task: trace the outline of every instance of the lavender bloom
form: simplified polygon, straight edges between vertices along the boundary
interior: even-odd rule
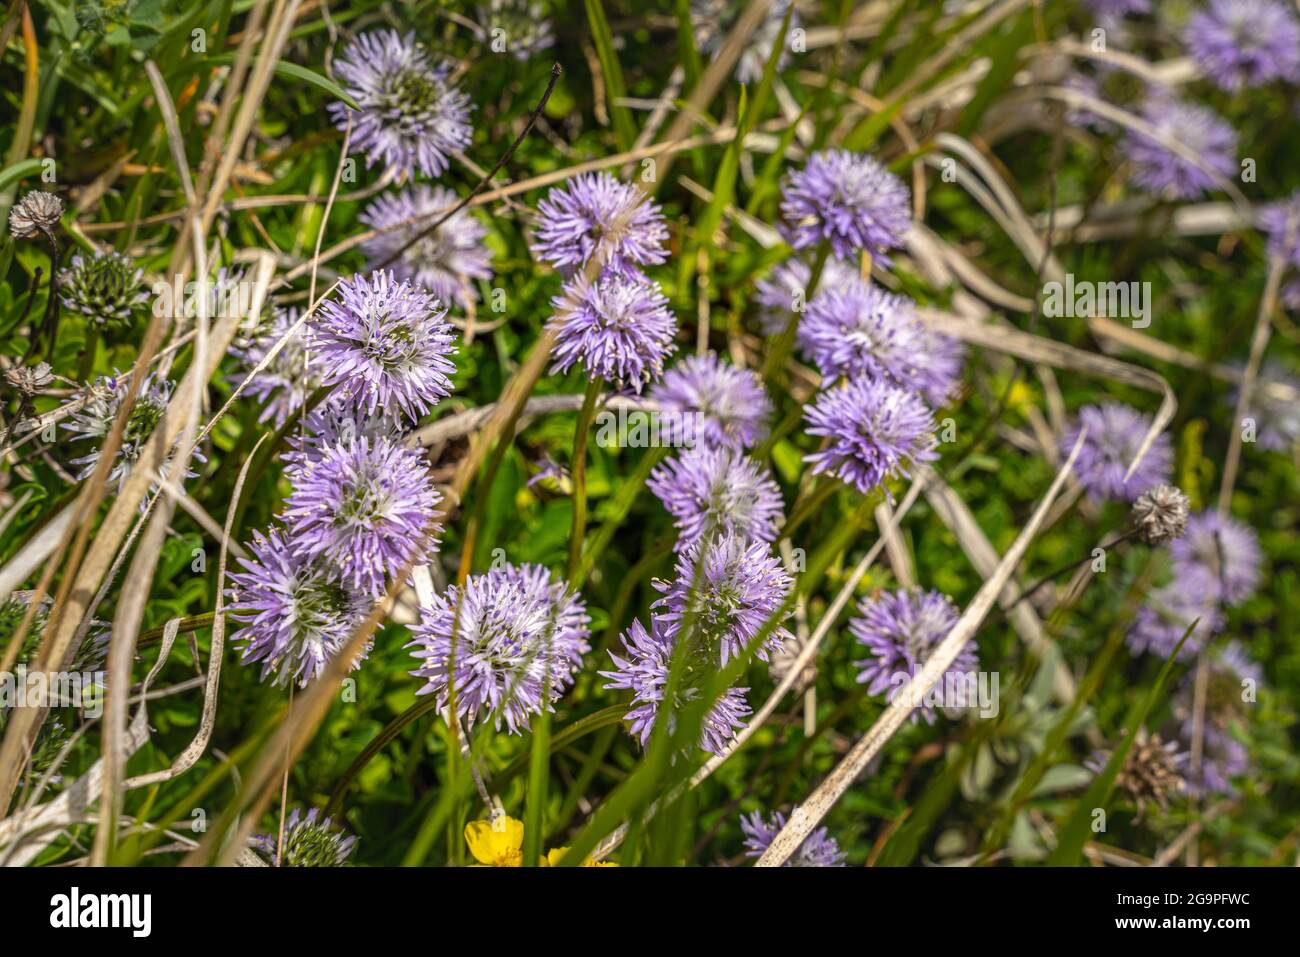
[[[454,683],[457,713],[470,725],[491,715],[499,731],[503,718],[511,733],[521,733],[529,727],[532,715],[554,710],[554,704],[571,684],[589,647],[589,620],[583,602],[542,566],[526,564],[516,567],[508,564],[469,578],[463,590],[451,586],[422,611],[420,623],[413,627],[413,655],[424,662],[413,674],[427,681],[417,694],[436,694],[439,708],[447,706]]]
[[[848,629],[869,654],[868,658],[853,663],[860,669],[856,682],[867,685],[867,694],[899,693],[908,686],[934,650],[950,632],[960,616],[949,598],[938,591],[914,589],[882,593],[876,598],[864,601],[860,608],[862,616],[850,620]],[[946,681],[949,676],[967,675],[979,669],[975,643],[969,640],[963,647],[941,681]],[[935,720],[934,708],[923,702],[911,717],[914,722],[921,716],[932,725]]]
[[[664,694],[677,637],[662,618],[653,617],[650,632],[636,619],[623,637],[624,658],[610,651],[615,670],[599,672],[610,680],[604,688],[632,690],[634,707],[625,716],[631,734],[639,739],[643,747],[648,744]],[[731,688],[721,695],[706,715],[700,733],[700,747],[708,753],[721,754],[738,729],[744,726],[744,718],[751,710],[744,697],[749,688]],[[675,712],[699,697],[702,684],[717,669],[717,661],[704,649],[690,648],[681,670],[682,676],[673,710]],[[675,713],[669,718],[669,731],[675,728]]]
[[[700,445],[660,464],[652,472],[646,486],[663,502],[680,532],[676,550],[683,551],[700,539],[730,532],[748,540],[763,542],[775,541],[782,518],[782,494],[766,467],[734,450]]]
[[[827,449],[805,456],[815,475],[826,471],[867,494],[887,479],[907,474],[908,463],[936,460],[933,417],[919,395],[880,379],[854,379],[842,386],[821,392],[814,406],[805,406],[809,434],[827,437],[831,441]]]
[[[1157,132],[1188,149],[1202,161],[1197,163],[1170,149],[1161,142],[1131,130],[1123,140],[1124,151],[1135,168],[1132,178],[1135,184],[1153,193],[1166,194],[1178,199],[1192,200],[1215,188],[1216,178],[1230,178],[1236,174],[1237,137],[1233,128],[1208,108],[1163,97],[1150,97],[1141,110],[1142,117]]]
[[[468,211],[463,209],[441,224],[431,235],[423,236],[408,248],[403,249],[413,238],[426,230],[460,200],[455,193],[443,187],[415,184],[399,192],[380,195],[359,217],[361,222],[381,232],[361,246],[369,261],[375,267],[398,255],[390,266],[394,276],[432,292],[443,304],[455,303],[467,309],[479,300],[473,281],[492,277],[490,250],[482,242],[488,230]],[[418,218],[418,223],[382,232]]]
[[[754,372],[723,363],[713,352],[703,356],[688,356],[672,367],[652,390],[651,397],[663,411],[694,420],[696,441],[715,447],[725,447],[738,450],[752,446],[765,435],[772,407],[760,379]]]
[[[1083,428],[1088,429],[1074,466],[1074,471],[1089,498],[1098,503],[1107,499],[1134,501],[1147,490],[1168,481],[1172,467],[1172,449],[1168,436],[1161,432],[1128,481],[1124,478],[1152,422],[1150,417],[1122,403],[1105,402],[1100,405],[1083,407],[1079,412],[1077,424],[1066,430],[1060,441],[1061,454],[1068,455]]]
[[[298,808],[293,808],[285,822],[283,845],[277,854],[279,832],[254,836],[249,845],[274,866],[299,867],[342,867],[354,849],[357,840],[355,836],[346,836],[336,828],[331,818],[321,815],[319,808],[311,808],[304,817]]]
[[[1250,398],[1250,405],[1246,410],[1246,418],[1253,419],[1256,427],[1256,442],[1261,449],[1277,452],[1288,452],[1300,439],[1300,378],[1280,363],[1270,360],[1265,362]],[[1288,386],[1297,397],[1289,400],[1276,397],[1266,389],[1269,384]],[[1233,388],[1228,395],[1229,407],[1235,412],[1240,390]]]
[[[290,448],[281,457],[287,475],[292,481],[303,469],[308,469],[322,458],[330,447],[363,439],[370,441],[387,440],[397,444],[403,433],[403,420],[397,411],[379,408],[373,414],[358,406],[346,397],[330,396],[307,414],[301,428],[293,430],[288,437]]]
[[[369,412],[396,404],[409,417],[416,420],[449,394],[455,366],[447,356],[454,354],[452,328],[445,318],[446,310],[437,299],[405,282],[398,284],[390,273],[376,272],[369,279],[358,275],[339,283],[339,301],[327,301],[309,322],[313,357],[323,370],[322,384],[334,387],[333,395],[352,397]]]
[[[964,358],[963,346],[952,338],[930,332],[916,315],[914,301],[904,296],[893,294],[876,285],[854,279],[839,286],[816,293],[800,326],[808,351],[828,381],[845,376],[885,377],[904,388],[918,392],[935,407],[943,404],[954,394]]]
[[[535,0],[490,0],[485,4],[480,4],[478,8],[480,22],[494,52],[509,52],[516,60],[526,61],[534,55],[554,46],[554,39],[551,22],[546,18],[545,5]]]
[[[793,581],[766,542],[749,542],[731,533],[724,533],[712,544],[697,540],[679,556],[673,582],[657,581],[654,586],[665,595],[651,606],[660,610],[667,631],[675,637],[684,621],[690,620],[694,639],[718,650],[722,666],[740,653],[757,637],[768,620],[776,615],[788,596]],[[761,661],[778,651],[791,634],[778,620],[756,652]]]
[[[404,36],[383,28],[358,36],[335,62],[334,68],[345,90],[361,107],[353,118],[352,145],[366,154],[367,168],[378,161],[405,177],[417,168],[426,176],[438,176],[449,167],[449,156],[471,144],[470,99],[450,83],[451,66],[433,62],[412,32]],[[327,108],[338,129],[346,129],[350,107],[337,101]]]
[[[318,377],[307,363],[305,324],[291,333],[300,316],[297,310],[276,308],[269,322],[262,324],[250,334],[237,337],[229,350],[237,359],[238,374],[230,379],[231,384],[237,386],[262,362],[274,347],[284,338],[283,346],[265,368],[253,374],[243,391],[264,405],[258,422],[272,421],[277,429],[283,426],[292,414],[301,408],[306,396],[319,385]]]
[[[804,260],[791,258],[777,265],[768,277],[755,285],[755,300],[762,307],[759,313],[760,327],[765,334],[772,335],[785,329],[793,313],[805,313],[808,300],[808,286],[811,280],[811,267]],[[845,284],[859,280],[859,270],[851,265],[831,256],[825,263],[816,290],[835,289]],[[797,343],[804,352],[808,354],[809,348],[802,322],[797,331]]]
[[[1215,794],[1234,795],[1238,792],[1231,780],[1245,774],[1250,768],[1250,758],[1248,749],[1227,731],[1206,723],[1203,729],[1201,764],[1198,775],[1189,760],[1187,785],[1189,793],[1196,795]],[[1181,727],[1181,738],[1190,750],[1193,737],[1193,727],[1190,719]]]
[[[783,866],[790,867],[843,867],[845,858],[836,841],[830,837],[826,826],[813,830]],[[774,812],[768,820],[757,811],[740,819],[741,828],[746,837],[744,844],[746,857],[760,858],[787,822],[783,812]]]
[[[273,685],[281,686],[293,681],[305,688],[341,650],[369,613],[372,606],[367,596],[329,577],[324,566],[297,555],[285,534],[273,528],[265,536],[255,531],[247,558],[238,559],[244,571],[231,571],[233,616],[246,624],[232,635],[232,641],[242,643],[242,661],[262,663],[261,680],[273,675]],[[352,667],[357,668],[370,649],[368,644]]]
[[[871,156],[835,148],[813,154],[803,169],[789,174],[784,181],[781,208],[785,235],[795,249],[804,249],[828,241],[836,257],[847,259],[864,250],[888,265],[886,250],[901,247],[911,226],[910,195],[904,183]]]
[[[1200,597],[1207,601],[1220,601],[1229,606],[1238,605],[1252,596],[1258,587],[1262,555],[1255,532],[1237,520],[1214,511],[1206,511],[1190,516],[1185,534],[1169,546],[1174,568],[1176,585],[1183,593]]]
[[[162,417],[171,398],[172,384],[152,373],[143,378],[133,406],[127,418],[120,445],[107,481],[120,485],[126,480]],[[101,376],[87,390],[90,400],[70,417],[65,428],[80,434],[73,439],[101,440],[107,436],[130,387],[131,375],[116,372],[114,376]],[[77,475],[79,479],[88,478],[95,469],[101,450],[97,448],[85,456],[71,460],[71,464],[82,466]],[[164,463],[159,470],[164,477],[169,473],[169,463]],[[199,461],[205,460],[196,449],[192,456]],[[187,468],[183,476],[190,479],[195,474]]]
[[[385,438],[359,437],[327,447],[317,461],[293,473],[294,488],[287,500],[284,516],[296,555],[325,565],[332,579],[375,597],[383,593],[387,578],[399,573],[409,565],[424,561],[436,551],[436,518],[440,497],[428,475],[428,465],[422,450],[405,447]]]
[[[635,187],[602,172],[581,174],[552,189],[538,205],[538,226],[534,234],[533,249],[537,257],[557,267],[566,275],[571,275],[595,256],[602,267],[624,272],[666,261],[668,232],[659,206]]]
[[[610,269],[594,282],[588,284],[581,275],[569,280],[552,303],[556,311],[548,326],[557,336],[552,372],[565,372],[581,359],[588,377],[628,386],[637,392],[650,380],[662,374],[663,362],[674,348],[675,318],[658,286],[639,275],[626,275]]]
[[[1207,7],[1193,14],[1187,25],[1185,41],[1191,55],[1206,75],[1222,89],[1232,92],[1245,87],[1257,87],[1276,79],[1294,82],[1300,79],[1300,24],[1287,4],[1273,0],[1210,0]]]
[[[750,84],[759,80],[778,38],[785,15],[791,4],[789,0],[773,0],[762,22],[754,32],[748,44],[741,53],[735,68],[735,77],[741,84]],[[743,5],[726,0],[691,0],[691,16],[697,48],[715,58],[743,9]],[[777,71],[785,69],[789,60],[789,41],[782,44],[777,64]],[[794,31],[801,22],[796,11],[791,17],[789,30]]]
[[[1188,591],[1180,581],[1156,590],[1150,594],[1150,603],[1140,607],[1124,640],[1134,654],[1148,653],[1160,659],[1168,659],[1193,622],[1197,623],[1184,644],[1178,656],[1179,660],[1190,660],[1200,653],[1211,636],[1221,630],[1226,623],[1212,600]]]
[[[1285,200],[1263,206],[1258,213],[1258,227],[1268,235],[1268,255],[1281,257],[1293,267],[1300,268],[1300,191],[1297,191]]]

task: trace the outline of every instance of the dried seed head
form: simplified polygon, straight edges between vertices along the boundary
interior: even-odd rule
[[[5,381],[16,390],[25,395],[34,395],[37,390],[49,384],[53,380],[50,364],[41,362],[33,366],[16,365],[5,372]]]
[[[1178,488],[1165,484],[1160,484],[1149,489],[1137,499],[1132,508],[1132,518],[1141,538],[1149,544],[1159,545],[1181,537],[1187,526],[1190,501]]]
[[[32,190],[23,196],[21,200],[12,207],[9,214],[9,224],[12,235],[19,239],[32,239],[42,233],[49,234],[58,222],[64,211],[63,201],[55,194],[39,190]]]
[[[1184,767],[1187,755],[1178,751],[1177,743],[1173,741],[1164,742],[1158,734],[1150,734],[1142,727],[1115,780],[1115,787],[1125,793],[1136,805],[1139,820],[1143,817],[1147,804],[1154,803],[1162,812],[1167,811],[1170,797],[1185,790]],[[1110,752],[1098,752],[1084,765],[1099,774],[1110,757]]]

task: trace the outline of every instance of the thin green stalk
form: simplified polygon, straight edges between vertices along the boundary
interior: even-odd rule
[[[793,346],[802,312],[801,310],[794,310],[786,326],[773,342],[763,368],[763,381],[771,388],[779,372],[784,366]],[[807,287],[804,292],[804,303],[811,302],[831,252],[830,244],[824,240],[818,246]]]
[[[587,507],[586,466],[588,437],[596,403],[603,383],[600,379],[592,379],[587,386],[575,428],[571,466],[573,486],[573,517],[567,573],[566,578],[570,580],[575,578],[579,570],[582,556],[582,546],[585,535]]]

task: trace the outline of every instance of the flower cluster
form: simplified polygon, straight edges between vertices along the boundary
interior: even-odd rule
[[[818,827],[810,833],[784,865],[788,867],[844,867],[845,856],[825,827]],[[746,857],[760,858],[780,831],[786,826],[786,816],[777,810],[768,819],[756,811],[740,818],[740,825],[745,837],[744,845]]]
[[[1189,52],[1205,74],[1224,90],[1235,91],[1245,87],[1257,87],[1274,80],[1300,83],[1300,23],[1293,8],[1278,0],[1210,0],[1208,5],[1194,14],[1188,22],[1185,37]]]
[[[692,417],[696,426],[694,433],[697,442],[712,447],[723,447],[738,450],[750,448],[764,437],[773,406],[757,374],[722,362],[713,352],[702,356],[688,356],[672,367],[650,393],[650,398],[664,411]]]
[[[910,194],[902,181],[871,156],[837,149],[813,154],[803,169],[790,173],[784,182],[781,209],[786,237],[794,248],[803,249],[826,243],[837,257],[845,259],[864,251],[887,263],[886,251],[901,247],[911,227]]]
[[[311,808],[304,816],[299,808],[293,808],[284,823],[282,843],[279,832],[257,835],[250,842],[251,847],[273,866],[292,867],[335,867],[344,866],[355,847],[357,839],[339,830],[330,818],[321,814],[319,808]]]
[[[1128,472],[1152,424],[1152,418],[1122,403],[1107,402],[1097,406],[1087,406],[1080,410],[1077,423],[1062,435],[1060,446],[1062,455],[1068,455],[1084,429],[1086,434],[1074,465],[1074,471],[1086,493],[1094,501],[1114,500],[1133,501],[1149,489],[1167,482],[1172,469],[1173,451],[1168,435],[1160,433],[1130,476]]]

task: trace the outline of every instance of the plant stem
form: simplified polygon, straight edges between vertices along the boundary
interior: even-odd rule
[[[763,367],[763,380],[770,387],[779,371],[783,368],[793,346],[803,309],[793,310],[786,326],[773,342]],[[817,249],[809,280],[804,293],[803,303],[805,307],[813,298],[831,251],[829,243],[823,240]]]
[[[571,466],[571,473],[573,484],[573,519],[566,579],[572,579],[577,574],[581,561],[583,540],[585,536],[587,505],[586,472],[587,442],[596,403],[600,393],[602,383],[600,379],[593,379],[588,384],[575,428]]]

